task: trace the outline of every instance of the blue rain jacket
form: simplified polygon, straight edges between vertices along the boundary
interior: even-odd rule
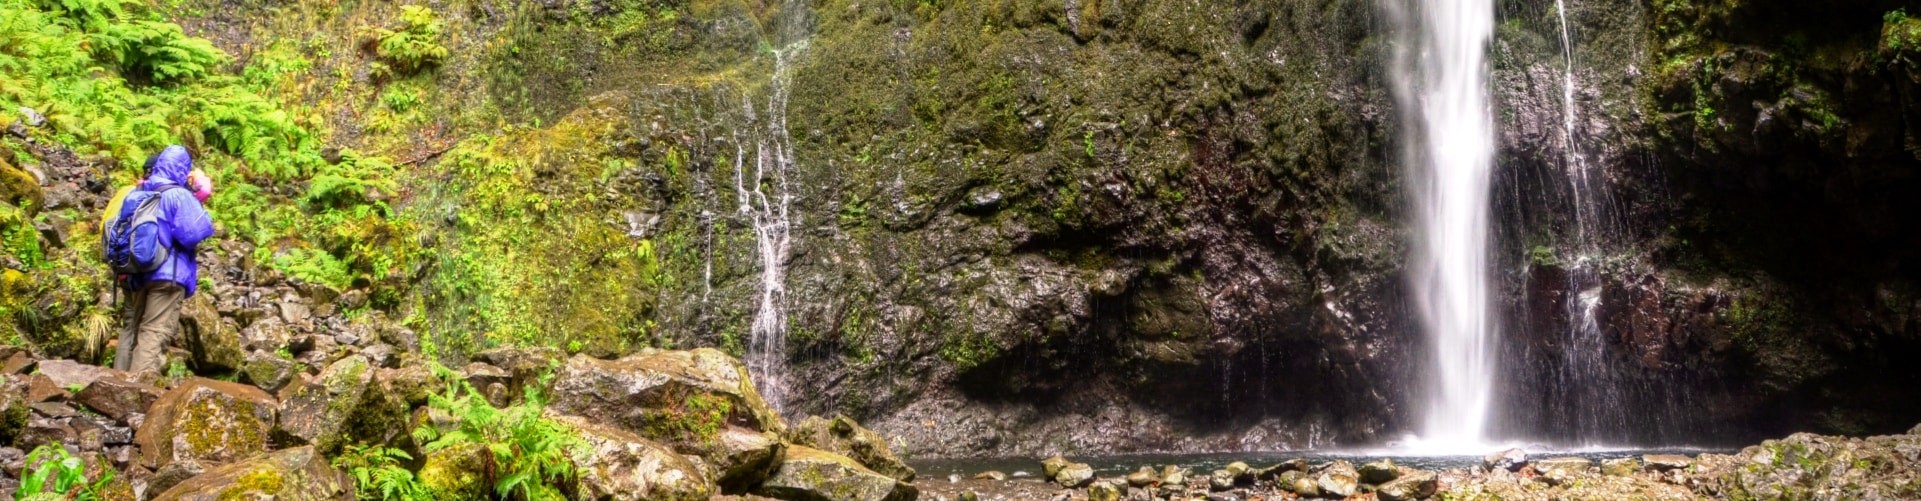
[[[186,297],[191,297],[196,293],[198,273],[196,250],[198,244],[215,232],[209,214],[187,185],[188,176],[192,169],[192,161],[186,149],[178,144],[168,147],[153,159],[147,179],[139,185],[139,190],[151,190],[168,185],[177,185],[188,189],[167,191],[161,194],[159,221],[162,241],[170,246],[171,253],[167,262],[153,272],[129,277],[129,285],[136,291],[155,281],[169,281],[179,284],[185,289]]]

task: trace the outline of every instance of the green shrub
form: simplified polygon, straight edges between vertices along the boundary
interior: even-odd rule
[[[344,452],[332,462],[335,467],[346,471],[356,480],[357,499],[412,500],[432,500],[432,494],[413,472],[405,467],[403,462],[413,460],[412,456],[399,449],[388,447],[353,444],[347,446]]]
[[[230,59],[226,53],[215,47],[208,40],[186,36],[178,24],[152,21],[109,24],[91,38],[94,45],[93,52],[100,60],[118,65],[123,76],[134,77],[157,83],[174,82],[198,79],[208,75]]]

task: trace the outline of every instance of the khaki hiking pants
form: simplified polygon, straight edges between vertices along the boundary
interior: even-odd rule
[[[120,335],[114,369],[139,373],[160,374],[165,364],[165,350],[179,328],[179,314],[185,295],[185,288],[171,281],[156,281],[134,292],[124,308],[124,327]]]

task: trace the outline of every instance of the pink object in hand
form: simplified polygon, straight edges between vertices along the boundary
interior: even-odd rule
[[[213,183],[203,170],[195,169],[188,174],[188,184],[194,191],[194,195],[200,202],[204,203],[209,199],[213,191]]]

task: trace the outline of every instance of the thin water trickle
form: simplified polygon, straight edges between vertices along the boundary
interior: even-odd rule
[[[747,178],[748,159],[744,141],[736,140],[736,190],[739,203],[738,212],[752,222],[761,271],[759,300],[750,332],[745,361],[762,396],[776,412],[786,412],[787,370],[785,295],[785,263],[792,245],[790,209],[794,196],[789,184],[795,165],[792,141],[787,129],[786,117],[792,60],[805,51],[808,42],[801,40],[773,52],[774,68],[764,121],[758,119],[752,99],[743,97],[743,113],[749,123],[761,124],[764,129],[753,134],[754,149],[752,179]]]
[[[1406,160],[1410,173],[1417,236],[1411,287],[1422,326],[1432,341],[1436,377],[1424,410],[1426,416],[1417,447],[1439,450],[1474,451],[1484,448],[1496,378],[1493,353],[1496,334],[1491,314],[1488,256],[1491,175],[1495,150],[1495,130],[1490,105],[1485,52],[1493,32],[1493,0],[1427,0],[1390,4],[1390,9],[1411,39],[1403,41],[1393,73],[1395,94],[1411,136]]]

